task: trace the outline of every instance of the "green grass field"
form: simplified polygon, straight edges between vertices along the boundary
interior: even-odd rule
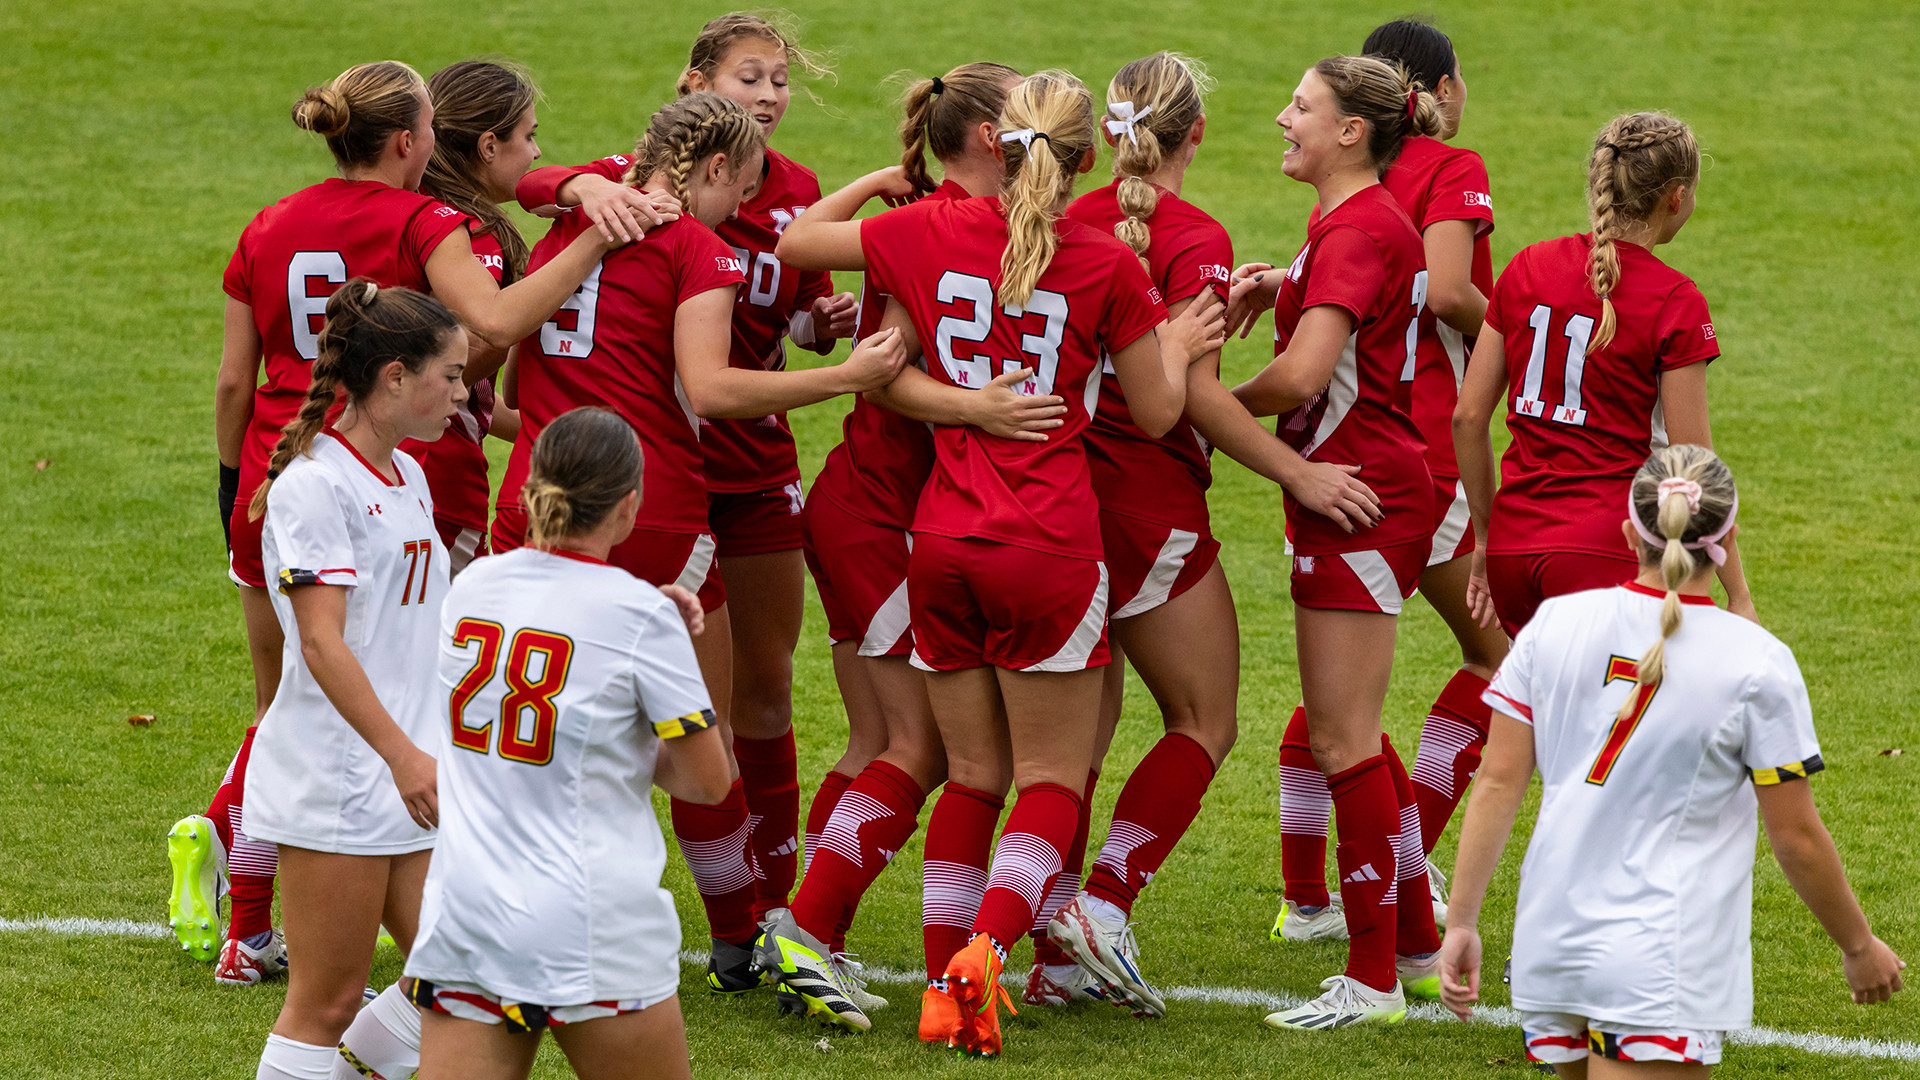
[[[250,5],[200,0],[167,5],[81,0],[0,7],[0,432],[0,916],[164,920],[166,826],[205,805],[248,719],[252,688],[215,517],[211,403],[220,332],[220,273],[243,224],[265,203],[331,173],[325,148],[286,119],[299,90],[361,60],[402,57],[426,72],[471,54],[506,54],[530,65],[548,93],[540,125],[547,162],[574,162],[629,147],[649,112],[668,96],[695,28],[722,8],[580,3]],[[1879,934],[1911,957],[1920,953],[1920,909],[1912,890],[1920,788],[1920,738],[1920,544],[1920,376],[1910,355],[1920,297],[1916,242],[1920,10],[1862,0],[1508,5],[1465,0],[1432,7],[1458,45],[1472,96],[1460,142],[1484,153],[1495,185],[1498,263],[1525,244],[1584,228],[1582,157],[1594,130],[1616,111],[1664,107],[1693,123],[1711,157],[1693,222],[1663,256],[1694,277],[1712,304],[1725,355],[1711,378],[1717,441],[1743,485],[1742,547],[1762,619],[1796,650],[1811,688],[1828,770],[1815,781],[1819,802]],[[1242,260],[1291,255],[1301,238],[1312,192],[1279,176],[1276,114],[1304,66],[1352,49],[1400,4],[1242,5],[1222,0],[941,6],[838,0],[801,6],[807,44],[834,49],[839,79],[797,99],[775,143],[835,186],[895,158],[892,72],[935,73],[972,58],[1072,69],[1098,90],[1120,63],[1165,46],[1205,57],[1218,77],[1205,144],[1184,193],[1229,226]],[[1015,1019],[1001,1064],[958,1064],[912,1040],[917,990],[897,985],[873,1035],[832,1039],[773,1016],[770,1001],[710,1002],[687,981],[686,1007],[697,1075],[867,1076],[996,1069],[1020,1076],[1527,1075],[1513,1029],[1419,1020],[1388,1031],[1286,1036],[1262,1028],[1257,1006],[1176,1002],[1164,1023],[1140,1023],[1106,1007]],[[1307,994],[1339,964],[1339,948],[1271,946],[1264,935],[1280,899],[1273,753],[1296,690],[1278,491],[1222,458],[1212,504],[1243,623],[1242,742],[1213,785],[1203,815],[1139,905],[1146,970],[1161,984]],[[0,1067],[10,1077],[248,1077],[284,991],[219,989],[168,940],[14,932],[0,939],[0,994],[9,1014]],[[1764,852],[1755,874],[1756,1023],[1774,1029],[1907,1041],[1920,1034],[1916,996],[1867,1010],[1848,1003],[1838,957]],[[1440,622],[1418,603],[1404,620],[1387,726],[1403,749],[1458,657]],[[917,845],[904,852],[864,904],[852,941],[870,962],[911,970],[919,958]],[[810,604],[794,692],[805,786],[837,756],[844,731],[816,604]],[[1743,1045],[1730,1050],[1724,1075],[1892,1076],[1915,1064]],[[1157,737],[1158,721],[1136,684],[1095,810],[1103,823],[1126,773]],[[794,417],[808,473],[839,436],[837,403]],[[1518,845],[1489,902],[1488,949],[1501,955]],[[668,871],[695,946],[703,933],[690,880],[677,862]],[[1263,363],[1263,341],[1229,348],[1230,377]],[[399,974],[389,949],[375,981]],[[566,1074],[550,1052],[538,1075]]]

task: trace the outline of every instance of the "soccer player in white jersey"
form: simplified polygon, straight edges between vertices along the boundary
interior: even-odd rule
[[[549,423],[533,447],[523,499],[530,546],[473,562],[455,582],[443,607],[439,672],[449,710],[451,746],[440,759],[443,823],[423,902],[419,936],[406,968],[422,1015],[421,1080],[527,1078],[544,1030],[550,1026],[577,1073],[584,1078],[689,1077],[689,1058],[678,1000],[680,927],[671,894],[659,885],[667,853],[649,796],[654,784],[680,799],[712,806],[729,795],[730,767],[684,619],[702,623],[700,602],[684,589],[673,597],[607,562],[608,551],[631,534],[641,499],[642,451],[629,422],[605,409],[581,407]]]
[[[420,465],[397,448],[403,439],[437,440],[467,394],[461,378],[468,353],[468,336],[447,308],[424,294],[355,277],[328,299],[307,395],[278,442],[249,512],[263,518],[264,575],[279,586],[270,598],[285,638],[282,680],[258,727],[247,769],[247,832],[258,840],[279,845],[282,913],[291,964],[287,996],[257,1067],[259,1080],[357,1075],[346,1055],[355,1047],[379,1060],[385,1076],[417,1054],[418,1014],[395,985],[360,1012],[379,929],[383,923],[404,952],[411,947],[437,819],[435,756],[442,741],[432,661],[449,564],[433,522],[431,497]],[[342,390],[347,404],[329,423]]]
[[[1655,452],[1634,477],[1622,533],[1641,561],[1634,582],[1547,599],[1521,633],[1485,695],[1495,712],[1493,732],[1465,820],[1441,960],[1443,1001],[1464,1019],[1477,999],[1482,955],[1476,926],[1484,894],[1537,764],[1545,791],[1523,865],[1513,939],[1512,995],[1532,1060],[1552,1064],[1563,1078],[1701,1075],[1720,1059],[1725,1032],[1752,1023],[1751,894],[1757,806],[1786,877],[1842,951],[1844,972],[1856,1002],[1882,1001],[1901,988],[1903,962],[1871,932],[1812,800],[1807,778],[1822,767],[1807,692],[1791,650],[1755,623],[1715,607],[1707,592],[1733,531],[1737,497],[1728,467],[1708,449],[1684,443]]]

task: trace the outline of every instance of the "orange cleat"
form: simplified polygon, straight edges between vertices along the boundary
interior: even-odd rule
[[[921,1042],[947,1045],[961,1026],[960,1012],[953,998],[929,985],[923,994],[918,1033]]]
[[[949,962],[945,974],[949,995],[956,1004],[960,1024],[946,1044],[963,1056],[994,1057],[999,1055],[1002,1045],[997,1004],[1005,1004],[1011,1014],[1017,1014],[1009,995],[999,981],[1003,966],[989,936],[983,933],[978,935]]]

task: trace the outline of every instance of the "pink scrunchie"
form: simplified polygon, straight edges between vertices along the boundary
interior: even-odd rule
[[[1725,565],[1726,553],[1720,542],[1733,528],[1738,507],[1737,493],[1722,526],[1712,534],[1694,541],[1681,543],[1688,550],[1704,550],[1716,566]],[[1670,478],[1660,482],[1658,488],[1660,502],[1664,502],[1668,494],[1680,493],[1687,499],[1690,514],[1698,512],[1702,492],[1697,482],[1680,478]],[[1630,489],[1628,506],[1629,518],[1636,531],[1647,544],[1656,549],[1664,550],[1668,541],[1652,532],[1640,519]]]

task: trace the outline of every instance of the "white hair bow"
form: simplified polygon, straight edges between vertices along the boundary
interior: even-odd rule
[[[1032,128],[1023,128],[1002,133],[999,140],[1004,143],[1017,141],[1021,143],[1024,150],[1031,153],[1031,144],[1037,134]]]
[[[1106,121],[1106,129],[1116,137],[1125,135],[1134,145],[1138,144],[1136,125],[1147,117],[1153,111],[1153,107],[1149,106],[1136,113],[1132,101],[1122,101],[1109,104],[1108,109],[1116,118]]]

